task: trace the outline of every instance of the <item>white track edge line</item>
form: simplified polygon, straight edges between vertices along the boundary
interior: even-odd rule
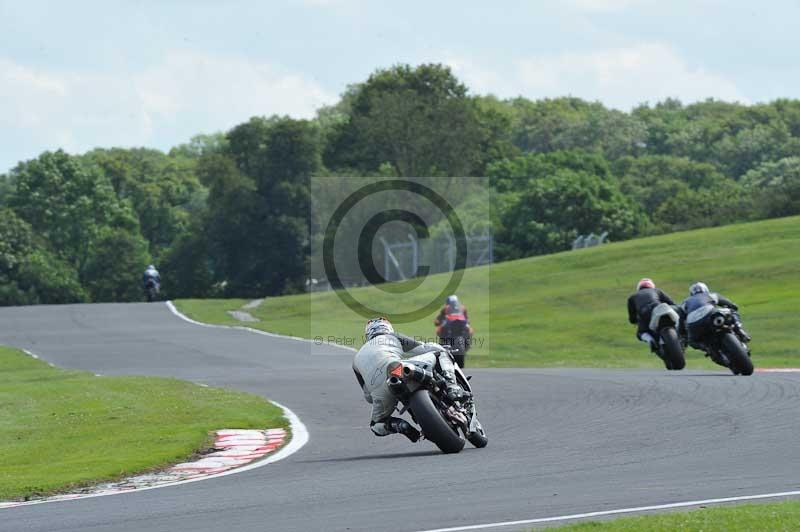
[[[283,446],[274,454],[240,467],[198,478],[176,481],[153,486],[143,487],[125,491],[96,493],[80,495],[66,499],[45,499],[21,502],[12,506],[0,507],[0,511],[25,506],[48,503],[67,502],[90,498],[125,494],[197,482],[244,472],[262,467],[286,458],[300,450],[310,439],[309,432],[298,416],[287,407],[275,401],[269,401],[277,407],[281,408],[290,425],[291,437],[289,443]],[[202,325],[206,325],[189,319],[184,317],[188,321]]]
[[[311,339],[278,334],[243,326],[212,324],[197,321],[187,316],[178,310],[172,301],[168,299],[166,305],[174,315],[187,322],[200,326],[211,328],[218,328],[249,331],[249,332],[266,336],[293,340],[302,342],[311,343],[315,345],[325,345],[329,347],[334,347],[347,350],[353,352],[357,352],[356,348],[334,344],[321,344]]]
[[[84,499],[133,493],[207,480],[239,473],[259,468],[286,458],[301,449],[309,441],[309,434],[306,427],[292,411],[277,402],[270,401],[283,410],[284,416],[290,421],[291,438],[288,444],[284,445],[277,453],[243,466],[226,471],[197,478],[176,481],[152,486],[142,487],[123,491],[82,494],[71,498],[63,498],[44,499],[20,502],[11,506],[0,507],[0,511],[25,506],[49,503],[68,502]]]
[[[455,532],[524,525],[562,521],[623,514],[688,507],[702,505],[744,501],[794,496],[800,496],[800,491],[783,492],[712,499],[710,499],[628,508],[591,512],[550,517],[472,525],[424,530],[418,532]]]

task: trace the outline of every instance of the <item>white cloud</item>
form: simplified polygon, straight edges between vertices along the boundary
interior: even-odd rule
[[[327,93],[316,84],[299,75],[280,73],[270,65],[257,63],[242,58],[219,56],[180,51],[167,54],[161,63],[136,77],[137,92],[149,114],[170,121],[197,115],[205,116],[204,121],[212,121],[218,124],[217,128],[230,126],[256,114],[286,114],[296,117],[310,118],[317,108],[334,100],[335,96]]]
[[[514,97],[520,95],[532,99],[570,95],[593,101],[598,100],[611,107],[626,110],[646,101],[655,102],[674,96],[685,102],[703,100],[711,97],[724,100],[746,102],[748,100],[732,81],[702,68],[692,67],[670,47],[655,43],[644,43],[628,47],[582,52],[567,52],[510,60],[504,64],[495,62],[490,67],[471,59],[445,53],[440,60],[451,66],[455,74],[477,93],[493,93],[502,97]]]
[[[617,108],[628,109],[645,101],[656,101],[671,97],[677,97],[684,101],[696,101],[711,97],[726,100],[747,101],[744,96],[732,81],[704,69],[691,67],[670,47],[660,44],[645,43],[629,47],[585,52],[569,52],[520,60],[516,65],[521,87],[527,95],[552,97],[569,94],[592,100],[599,100],[606,104]]]
[[[428,58],[424,62],[442,63],[450,67],[453,73],[469,88],[472,93],[483,93],[506,94],[514,90],[513,83],[509,83],[508,79],[495,69],[483,66],[476,60],[446,51],[442,56]]]
[[[194,134],[230,128],[254,115],[286,114],[296,117],[311,117],[320,105],[335,101],[335,95],[327,93],[315,82],[297,74],[283,72],[270,65],[238,57],[175,51],[166,54],[160,62],[142,71],[121,75],[115,72],[97,72],[82,74],[38,70],[0,58],[0,128],[11,133],[0,147],[0,173],[21,159],[34,157],[46,149],[64,148],[71,152],[83,151],[98,146],[152,146],[164,149],[186,140]]]
[[[620,11],[631,8],[653,3],[653,0],[568,0],[568,5],[581,11],[596,12],[603,12]]]

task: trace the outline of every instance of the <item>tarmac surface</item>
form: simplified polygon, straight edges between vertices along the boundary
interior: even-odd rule
[[[377,439],[368,429],[369,409],[351,371],[352,351],[237,330],[201,327],[178,319],[163,303],[20,307],[0,309],[0,343],[25,348],[61,367],[87,370],[104,375],[148,375],[167,376],[250,392],[275,400],[293,410],[307,426],[311,439],[300,451],[279,462],[231,476],[148,491],[0,510],[0,531],[203,531],[268,530],[284,531],[377,530],[410,531],[493,523],[695,500],[800,490],[800,373],[765,373],[737,378],[726,372],[562,369],[468,369],[478,401],[479,414],[491,441],[484,450],[468,446],[458,455],[443,455],[428,441],[412,444],[400,435]],[[522,525],[501,530],[532,528]]]

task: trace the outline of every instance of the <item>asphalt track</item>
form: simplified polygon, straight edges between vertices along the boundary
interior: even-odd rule
[[[350,370],[351,352],[242,331],[199,327],[177,319],[164,304],[45,306],[0,309],[0,343],[27,348],[56,365],[104,374],[162,375],[252,392],[279,401],[299,415],[310,431],[310,442],[293,456],[265,467],[226,477],[144,492],[0,510],[0,531],[179,531],[290,530],[419,530],[518,520],[692,500],[800,490],[800,415],[800,374],[761,374],[737,378],[724,373],[561,369],[517,369],[471,370],[481,417],[491,439],[488,447],[445,456],[426,441],[413,445],[399,437],[376,438],[367,430],[368,408]]]

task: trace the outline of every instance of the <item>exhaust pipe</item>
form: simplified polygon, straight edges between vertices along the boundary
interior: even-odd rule
[[[424,384],[434,383],[434,377],[433,373],[423,368],[413,364],[403,364],[403,373],[405,377],[424,385]]]
[[[391,393],[398,397],[405,393],[406,389],[405,383],[401,379],[396,376],[392,376],[387,380],[387,384]]]

